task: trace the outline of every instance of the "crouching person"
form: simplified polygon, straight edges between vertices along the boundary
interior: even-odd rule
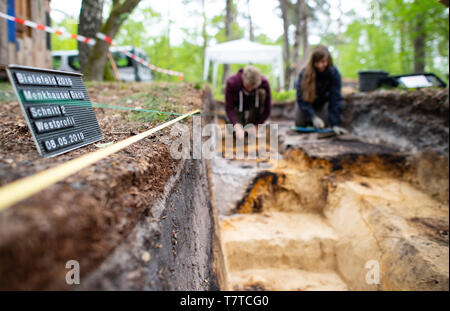
[[[236,73],[227,79],[225,94],[225,106],[228,119],[235,127],[235,131],[237,139],[242,140],[246,136],[243,127],[249,124],[254,124],[256,129],[259,124],[263,124],[268,118],[271,112],[271,105],[272,107],[270,85],[267,79],[261,73],[259,69],[253,66],[247,66]],[[256,134],[256,132],[248,134]]]
[[[347,130],[341,127],[341,104],[342,100],[341,89],[341,76],[338,70],[333,64],[332,58],[326,46],[320,45],[313,50],[305,67],[300,73],[298,78],[296,87],[297,91],[297,99],[296,118],[295,123],[297,127],[302,127],[311,126],[318,128],[332,127],[333,131],[339,135],[346,134]]]

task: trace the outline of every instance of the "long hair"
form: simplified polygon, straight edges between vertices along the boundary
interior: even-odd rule
[[[332,57],[328,49],[325,45],[318,45],[312,52],[305,66],[305,69],[301,83],[302,97],[305,102],[313,103],[317,99],[316,90],[316,70],[314,64],[324,58],[327,58],[328,64],[327,70],[333,66],[333,62]]]

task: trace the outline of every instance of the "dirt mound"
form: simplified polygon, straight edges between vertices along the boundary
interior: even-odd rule
[[[164,130],[111,156],[18,204],[0,213],[0,289],[66,289],[65,278],[67,271],[64,264],[69,260],[79,258],[82,278],[86,275],[108,256],[130,233],[141,218],[152,217],[151,205],[162,196],[167,182],[179,170],[179,162],[171,157],[166,141],[161,139],[169,134],[169,130]],[[44,159],[39,156],[18,103],[12,98],[1,102],[0,114],[1,124],[0,139],[2,146],[0,153],[0,185],[5,185],[17,179],[31,175],[98,149],[94,144],[51,159]],[[119,105],[184,113],[202,107],[202,91],[195,90],[191,84],[130,84],[94,83],[87,86],[91,101]],[[106,109],[94,109],[105,139],[101,143],[117,142],[163,122],[174,116]],[[159,242],[155,241],[153,247]]]
[[[449,151],[449,96],[448,89],[443,90],[431,89],[422,89],[415,91],[378,91],[367,93],[357,93],[345,96],[342,107],[344,123],[357,135],[375,143],[389,144],[408,152],[419,152],[429,148],[447,156]]]

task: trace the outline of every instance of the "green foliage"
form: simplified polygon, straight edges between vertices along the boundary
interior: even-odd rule
[[[227,38],[225,32],[225,9],[223,13],[212,18],[211,25],[216,28],[216,33],[214,37],[219,43],[225,42],[229,40],[235,40],[240,39],[244,37],[244,29],[240,27],[235,18],[234,17],[231,26],[231,30],[230,39]],[[232,15],[235,17],[238,15],[236,1],[232,1]],[[225,5],[225,1],[224,2]]]
[[[413,41],[416,36],[426,36],[426,48],[425,70],[435,73],[448,82],[449,51],[448,53],[449,36],[448,9],[437,1],[380,0],[381,17],[380,23],[375,25],[366,20],[354,17],[353,22],[349,24],[343,35],[343,41],[336,45],[336,38],[332,33],[323,37],[323,43],[334,46],[337,56],[335,60],[344,77],[356,78],[359,70],[381,69],[389,72],[393,75],[413,73],[414,53]],[[419,18],[425,21],[425,34],[417,33],[415,26]]]
[[[60,68],[60,67],[62,63],[61,57],[53,57],[52,60],[52,68]]]
[[[6,102],[10,102],[15,100],[15,95],[9,82],[2,82],[0,79],[0,103]]]
[[[342,76],[352,78],[357,78],[358,71],[363,70],[374,70],[381,69],[389,72],[393,74],[401,73],[400,59],[397,54],[394,47],[395,43],[391,36],[383,28],[368,24],[365,24],[360,21],[355,21],[349,25],[344,35],[346,41],[338,47],[338,53],[339,57],[336,60],[337,66],[341,72]]]
[[[278,91],[274,89],[273,88],[271,93],[272,97],[272,101],[275,102],[291,101],[296,99],[296,91],[294,90],[282,91]],[[223,101],[225,100],[224,89],[220,88],[214,88],[213,91],[213,96],[215,100],[219,100]]]
[[[126,21],[122,25],[119,32],[116,36],[115,40],[119,45],[123,46],[127,46],[129,45],[141,48],[144,48],[149,37],[146,30],[151,27],[155,24],[160,21],[160,14],[156,12],[150,7],[146,7],[141,9],[134,11]]]
[[[151,93],[138,93],[121,99],[119,103],[121,105],[126,105],[126,102],[130,100],[134,102],[138,102],[143,103],[142,109],[154,110],[159,111],[181,113],[179,105],[173,101],[167,101],[166,99],[172,96],[179,96],[181,91],[182,86],[179,87],[177,84],[171,84],[163,86],[152,84],[151,89]],[[131,121],[146,122],[165,122],[174,117],[169,114],[150,112],[132,112],[129,117]],[[153,95],[158,93],[158,96]]]
[[[77,41],[75,40],[60,36],[56,34],[52,34],[51,37],[52,50],[56,51],[57,50],[77,50]],[[58,23],[52,26],[56,29],[64,30],[70,33],[76,34],[78,29],[77,20],[69,18],[67,18]]]
[[[272,98],[273,102],[291,101],[296,99],[296,90],[290,90],[286,91],[279,91],[281,92],[273,91],[272,94]]]
[[[0,80],[0,91],[5,92],[7,92],[12,91],[11,84],[8,82],[1,82]]]
[[[201,82],[197,82],[194,84],[194,88],[197,90],[201,90],[203,87],[203,83]]]
[[[220,88],[212,88],[213,94],[213,98],[216,100],[224,101],[225,99],[224,89]]]
[[[322,43],[331,47],[335,62],[344,78],[358,78],[357,71],[376,69],[386,70],[392,74],[405,74],[413,72],[414,56],[413,38],[417,35],[415,28],[419,15],[425,20],[426,44],[426,71],[434,72],[448,82],[448,68],[449,62],[448,41],[449,35],[448,10],[436,0],[377,0],[381,11],[379,24],[373,24],[368,20],[360,17],[353,11],[347,12],[345,18],[347,25],[341,34],[334,29],[323,28],[320,34]],[[119,46],[129,45],[141,48],[149,55],[151,63],[159,67],[184,72],[184,82],[193,82],[199,89],[203,85],[201,81],[203,72],[204,42],[210,45],[226,41],[225,32],[225,1],[221,0],[223,7],[222,13],[210,19],[205,17],[201,9],[201,2],[197,0],[182,0],[187,10],[192,10],[192,17],[201,20],[197,28],[183,29],[184,34],[182,43],[175,45],[169,40],[173,21],[164,24],[160,13],[156,12],[144,1],[133,13],[128,16],[115,39]],[[325,0],[313,0],[308,2],[313,16],[310,25],[310,30],[319,26],[318,13],[329,17],[329,2]],[[76,41],[54,35],[52,35],[53,50],[77,49]],[[255,41],[264,44],[282,45],[282,35],[274,42],[256,26]],[[247,24],[234,22],[231,28],[231,39],[243,38],[247,28]],[[223,98],[224,81],[221,81],[224,66],[219,66],[218,78],[218,86],[212,88],[217,99]],[[66,19],[54,28],[62,28],[71,33],[77,33],[77,25],[75,20]],[[255,64],[269,80],[273,87],[277,85],[270,65]],[[153,72],[156,81],[178,82],[179,78]],[[293,99],[293,93],[277,93],[273,90],[275,100]],[[232,64],[229,72],[233,74],[247,64]],[[242,17],[244,13],[238,11],[234,0],[233,15]],[[155,28],[163,29],[159,34],[153,35],[147,30]],[[107,0],[105,5],[111,7],[112,1]],[[117,59],[117,64],[121,66],[121,60]]]

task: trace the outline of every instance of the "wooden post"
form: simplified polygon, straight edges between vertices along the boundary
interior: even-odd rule
[[[120,82],[121,80],[120,74],[118,68],[114,59],[111,53],[109,52],[108,51],[107,56],[112,66],[113,72],[116,80]]]

